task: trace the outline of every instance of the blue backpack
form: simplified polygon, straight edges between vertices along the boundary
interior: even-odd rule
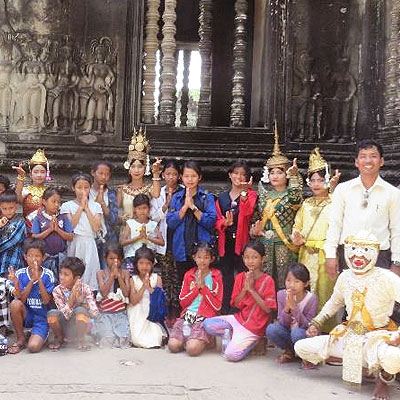
[[[163,288],[159,287],[155,287],[153,292],[150,296],[150,305],[149,314],[147,319],[152,322],[163,324],[168,313],[168,310],[166,304],[166,297]]]

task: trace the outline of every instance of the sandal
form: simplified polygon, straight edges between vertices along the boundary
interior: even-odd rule
[[[280,355],[276,360],[277,363],[282,364],[286,363],[293,362],[296,360],[296,356],[293,352],[289,351],[286,351]]]
[[[17,354],[21,352],[22,350],[26,348],[26,344],[25,343],[21,343],[15,342],[17,343],[14,343],[9,347],[8,352],[10,354]]]

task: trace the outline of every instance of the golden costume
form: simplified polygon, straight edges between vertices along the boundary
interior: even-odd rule
[[[42,205],[42,196],[46,188],[44,185],[39,186],[29,185],[23,187],[22,192],[23,201],[22,203],[23,213],[28,231],[31,229],[33,220],[36,216],[38,212]],[[46,176],[46,180],[50,180],[49,175],[49,169],[48,160],[45,155],[44,150],[38,149],[32,157],[29,162],[29,166],[31,170],[37,165],[40,165],[46,168],[47,173]]]
[[[146,163],[146,170],[145,175],[149,175],[150,171],[149,158],[148,153],[150,149],[149,142],[146,137],[146,131],[143,131],[141,127],[137,132],[135,128],[134,130],[128,150],[128,155],[127,159],[124,163],[124,169],[129,170],[132,162],[135,160],[139,160]],[[141,188],[134,188],[128,184],[121,185],[118,189],[120,191],[120,195],[122,199],[122,208],[121,217],[124,222],[128,219],[133,217],[133,199],[139,194],[144,194],[151,198],[153,190],[153,183],[145,183]]]
[[[263,231],[260,240],[265,246],[266,253],[263,263],[263,271],[266,272],[274,278],[277,289],[284,288],[284,281],[289,264],[296,260],[296,253],[298,249],[291,241],[289,237],[291,233],[296,213],[302,201],[302,179],[299,173],[288,173],[288,186],[284,191],[278,192],[271,186],[265,186],[260,182],[258,186],[258,199],[256,209],[255,218],[261,220]],[[279,146],[277,130],[275,128],[275,142],[273,154],[267,161],[261,181],[267,183],[269,182],[269,169],[278,168],[287,169],[289,162],[288,158],[281,153]]]
[[[328,225],[329,217],[331,210],[331,199],[329,195],[325,198],[318,198],[314,196],[306,199],[301,206],[297,213],[293,227],[293,232],[298,231],[306,242],[299,248],[298,261],[306,266],[310,273],[311,289],[318,296],[319,302],[319,312],[333,293],[334,282],[327,273],[325,267],[325,254],[324,247]],[[326,162],[320,155],[317,147],[310,155],[308,173],[309,179],[315,172],[322,171],[326,171],[325,183],[329,185],[329,175]],[[334,319],[324,324],[323,331],[328,332],[338,323]]]

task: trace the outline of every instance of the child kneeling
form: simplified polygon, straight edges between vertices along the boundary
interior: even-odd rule
[[[239,361],[246,357],[264,335],[266,326],[269,323],[271,311],[276,308],[275,289],[274,281],[272,277],[261,271],[262,263],[265,252],[264,246],[258,242],[251,242],[245,246],[243,254],[243,260],[248,272],[243,272],[238,274],[235,279],[231,300],[231,306],[240,309],[236,314],[208,318],[204,321],[203,325],[208,334],[215,336],[225,336],[225,332],[228,331],[230,340],[224,351],[225,358],[229,361]]]
[[[283,354],[277,359],[277,362],[284,363],[295,360],[294,345],[297,341],[306,337],[306,331],[311,320],[316,316],[318,305],[318,299],[316,295],[307,290],[310,282],[310,274],[307,268],[301,263],[294,263],[289,268],[285,280],[285,285],[286,289],[281,290],[277,293],[278,309],[278,321],[269,325],[266,330],[266,335],[269,340],[280,348],[284,350]]]
[[[74,257],[66,257],[60,265],[59,277],[60,283],[53,291],[53,296],[57,309],[51,310],[47,313],[48,322],[55,335],[55,341],[48,347],[54,351],[58,351],[63,344],[66,336],[72,335],[76,329],[77,349],[82,351],[89,350],[90,346],[85,341],[85,335],[88,331],[90,318],[96,318],[98,314],[98,309],[91,290],[89,286],[80,281],[85,271],[85,266],[81,259]]]
[[[203,242],[194,246],[193,259],[197,267],[191,269],[185,273],[182,287],[179,298],[181,306],[183,310],[180,318],[176,320],[171,333],[168,345],[170,351],[174,353],[181,351],[185,345],[187,353],[191,356],[197,356],[201,354],[210,340],[210,336],[205,330],[203,326],[203,322],[205,318],[215,316],[222,306],[223,290],[222,276],[219,270],[211,269],[211,265],[214,260],[214,255],[212,249],[208,243]]]

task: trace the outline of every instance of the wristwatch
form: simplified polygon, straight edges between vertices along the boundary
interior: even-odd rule
[[[394,260],[396,261],[392,261],[391,263],[393,266],[400,267],[400,261],[398,260]]]

